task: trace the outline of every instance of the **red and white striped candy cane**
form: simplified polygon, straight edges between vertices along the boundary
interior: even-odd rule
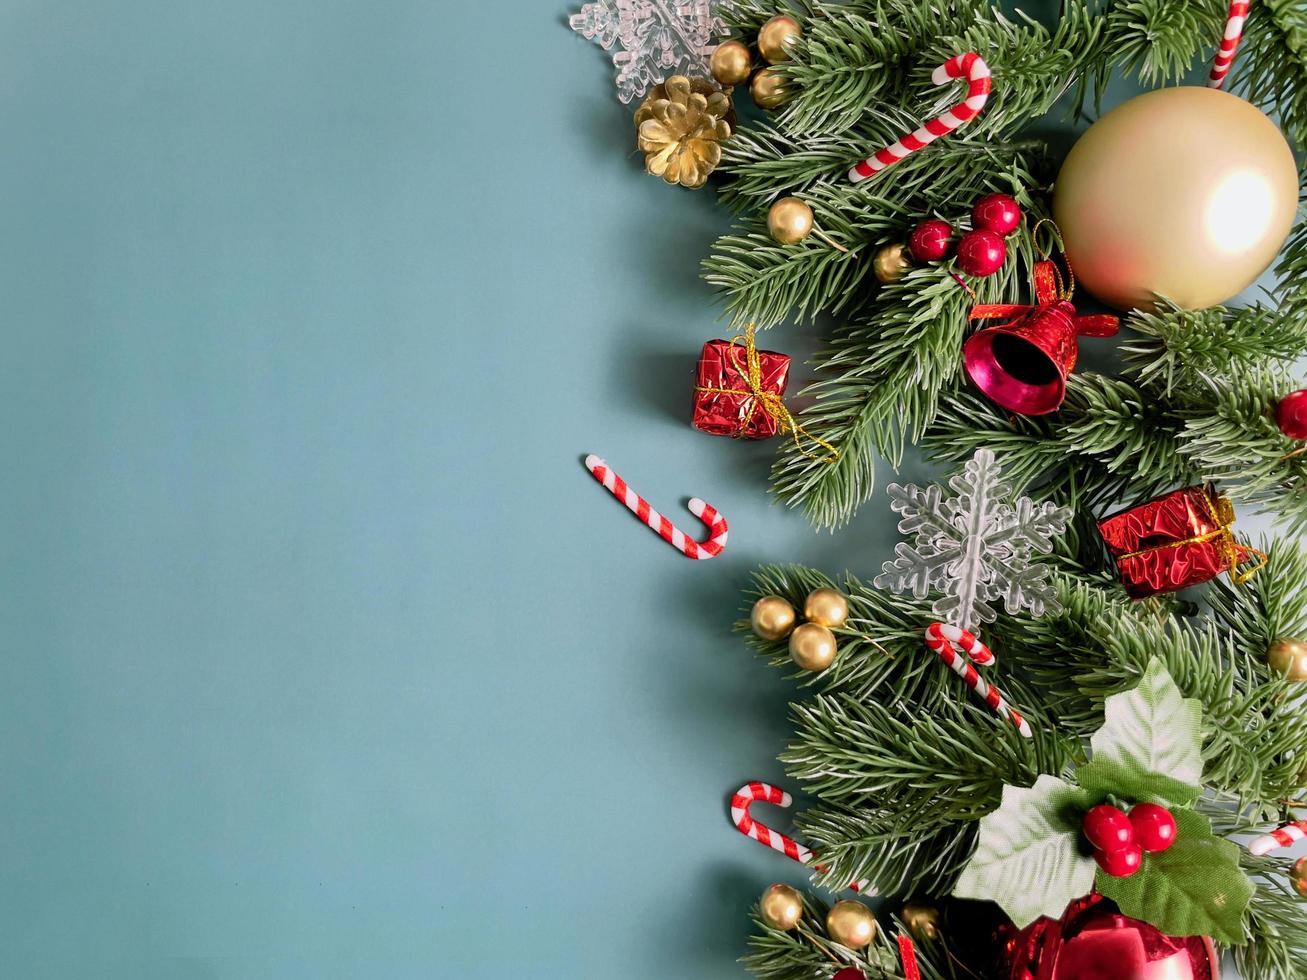
[[[968,686],[1000,716],[1009,720],[1022,736],[1029,738],[1033,733],[1031,727],[1021,714],[1008,704],[1002,692],[982,679],[973,665],[986,666],[994,664],[994,654],[974,635],[955,626],[938,622],[930,625],[925,632],[925,644],[948,666],[966,682]],[[959,654],[955,646],[961,648],[964,654]]]
[[[933,71],[932,80],[936,85],[943,85],[957,78],[968,78],[969,86],[966,98],[949,110],[854,166],[848,173],[848,180],[857,183],[896,163],[942,136],[949,134],[975,117],[985,106],[992,87],[991,71],[983,59],[972,51],[950,59]]]
[[[783,833],[771,830],[754,819],[749,812],[750,805],[755,802],[763,802],[787,808],[792,804],[792,797],[787,793],[769,784],[755,781],[744,784],[732,797],[730,811],[732,822],[741,833],[784,854],[796,862],[813,867],[816,871],[825,871],[824,867],[815,863],[815,855],[807,848]],[[851,890],[873,896],[877,893],[868,880],[863,879],[846,886]]]
[[[1257,837],[1248,844],[1248,849],[1254,856],[1263,856],[1275,850],[1286,848],[1307,837],[1307,820],[1301,820],[1285,824],[1265,835]]]
[[[1237,48],[1240,42],[1250,5],[1249,0],[1233,0],[1229,8],[1225,30],[1209,76],[1209,87],[1220,89],[1232,66]]]
[[[585,464],[592,475],[620,500],[649,527],[689,558],[704,560],[712,558],[721,553],[727,543],[728,527],[727,520],[709,504],[698,498],[692,498],[688,503],[688,509],[708,526],[711,533],[708,541],[700,543],[689,537],[669,520],[658,513],[598,456],[591,454],[586,457]]]

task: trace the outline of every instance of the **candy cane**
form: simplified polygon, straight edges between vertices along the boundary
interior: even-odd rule
[[[754,819],[749,812],[750,805],[755,802],[763,802],[787,808],[792,804],[792,797],[787,793],[769,784],[761,782],[750,782],[741,787],[732,797],[730,808],[731,819],[737,830],[749,837],[784,854],[796,862],[811,866],[818,871],[827,870],[822,866],[814,863],[815,857],[810,850],[783,833],[771,830]],[[847,885],[850,890],[873,896],[878,893],[866,878]]]
[[[592,475],[663,539],[690,558],[704,560],[712,558],[721,553],[727,542],[728,522],[709,504],[698,498],[692,498],[688,503],[688,509],[708,526],[711,533],[709,541],[701,543],[690,538],[670,521],[658,513],[598,456],[591,454],[586,457],[585,464]]]
[[[986,666],[993,664],[995,659],[991,651],[973,634],[952,625],[937,622],[928,627],[925,633],[925,643],[948,666],[965,681],[975,694],[983,700],[1000,716],[1010,721],[1022,736],[1029,738],[1033,733],[1031,727],[1021,714],[1009,705],[1001,691],[981,678],[973,665]],[[955,644],[963,650],[963,656],[956,651]]]
[[[932,80],[937,86],[947,84],[950,80],[965,77],[970,82],[966,99],[949,110],[854,166],[848,173],[848,180],[857,183],[894,164],[937,139],[950,133],[976,116],[986,104],[992,85],[991,71],[983,59],[972,51],[950,59],[933,71]]]
[[[1218,89],[1222,88],[1226,76],[1231,68],[1249,10],[1250,4],[1247,0],[1233,0],[1229,8],[1225,30],[1209,76],[1209,87]]]
[[[1263,856],[1275,850],[1286,848],[1307,837],[1307,820],[1302,820],[1285,824],[1265,835],[1257,837],[1248,844],[1248,849],[1254,856]]]

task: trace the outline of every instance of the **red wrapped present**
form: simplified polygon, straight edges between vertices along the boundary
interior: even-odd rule
[[[782,402],[791,360],[788,355],[755,348],[751,328],[743,341],[713,340],[705,343],[698,364],[692,418],[693,427],[710,434],[755,439],[769,438],[788,427],[789,415]]]
[[[1175,491],[1100,520],[1098,527],[1116,564],[1118,574],[1128,594],[1136,599],[1179,590],[1209,580],[1228,571],[1236,582],[1246,582],[1266,562],[1264,553],[1237,542],[1230,527],[1236,520],[1232,504],[1208,485]],[[1258,565],[1240,572],[1237,566],[1258,558]]]

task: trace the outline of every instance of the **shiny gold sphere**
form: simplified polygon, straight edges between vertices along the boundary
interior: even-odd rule
[[[1299,683],[1307,680],[1307,643],[1293,638],[1280,638],[1273,642],[1268,651],[1267,662],[1270,669],[1290,681]]]
[[[715,80],[724,86],[733,86],[747,81],[752,70],[752,56],[747,46],[739,40],[728,40],[716,46],[710,59],[710,69]]]
[[[846,597],[836,589],[821,588],[813,591],[807,596],[804,606],[804,617],[808,622],[834,629],[843,626],[848,618],[849,606]]]
[[[852,949],[860,949],[870,944],[876,936],[877,923],[874,915],[868,907],[859,902],[851,900],[841,900],[831,907],[826,918],[827,931],[831,938],[842,945]]]
[[[759,906],[760,916],[765,923],[772,928],[787,931],[795,927],[801,919],[803,912],[803,902],[798,890],[784,884],[773,884],[766,889],[761,897]]]
[[[905,925],[914,938],[919,941],[936,941],[940,935],[940,914],[938,909],[933,906],[917,903],[904,904],[901,913],[901,917]]]
[[[1204,87],[1179,87],[1153,91],[1137,97],[1108,112],[1082,135],[1064,162],[1054,187],[1053,214],[1064,238],[1067,259],[1078,281],[1099,300],[1121,309],[1151,309],[1158,293],[1186,308],[1198,309],[1224,302],[1251,284],[1275,260],[1297,214],[1298,182],[1293,154],[1278,127],[1252,104],[1227,92]]]
[[[873,261],[873,271],[878,281],[883,284],[891,283],[899,280],[911,269],[911,263],[908,257],[905,245],[898,243],[883,246],[876,252]]]
[[[1289,880],[1296,891],[1302,896],[1307,897],[1307,856],[1297,860],[1289,871]]]
[[[813,623],[805,623],[796,627],[790,635],[789,650],[791,658],[802,669],[815,672],[825,670],[833,661],[837,652],[837,642],[833,633],[826,627]]]
[[[772,67],[762,69],[755,73],[750,84],[750,92],[756,104],[765,109],[774,109],[779,107],[787,101],[789,97],[785,78]]]
[[[789,48],[802,34],[802,28],[794,18],[786,15],[778,15],[769,20],[760,28],[757,43],[760,54],[768,62],[773,64],[789,59],[791,55]]]
[[[778,200],[770,207],[768,214],[768,231],[772,238],[780,244],[789,245],[796,244],[806,239],[814,230],[814,213],[807,203],[796,197],[786,197]]]
[[[756,635],[765,640],[772,641],[780,640],[789,635],[796,621],[796,612],[789,602],[778,596],[763,596],[756,601],[751,610],[751,628]]]

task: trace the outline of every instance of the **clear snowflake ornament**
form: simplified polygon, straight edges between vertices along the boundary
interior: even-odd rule
[[[572,29],[608,50],[618,46],[612,60],[617,70],[618,99],[628,104],[673,74],[709,77],[708,61],[717,39],[725,35],[726,27],[715,11],[718,0],[599,0],[585,5],[568,19]]]
[[[945,594],[932,607],[939,620],[974,632],[981,623],[993,622],[997,615],[995,604],[1001,600],[1008,612],[1015,615],[1024,609],[1037,616],[1060,611],[1060,604],[1047,567],[1032,561],[1033,556],[1047,553],[1072,516],[1071,509],[1022,497],[1010,502],[1012,490],[1000,480],[1001,472],[990,449],[980,449],[966,465],[964,472],[950,479],[949,486],[956,496],[944,497],[941,486],[889,485],[892,509],[903,516],[898,529],[914,541],[895,545],[896,558],[885,563],[874,583],[878,588],[923,599],[934,589]]]

